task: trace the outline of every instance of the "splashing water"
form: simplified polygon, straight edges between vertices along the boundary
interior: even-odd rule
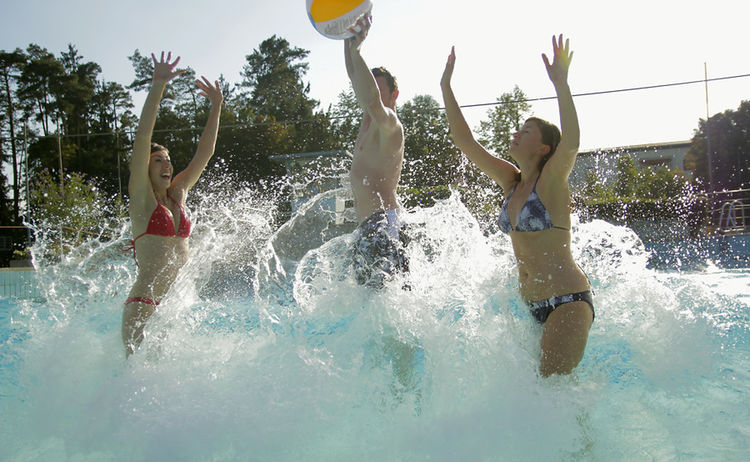
[[[700,273],[665,273],[647,269],[648,254],[633,231],[602,222],[574,223],[573,254],[593,281],[597,313],[584,360],[572,376],[542,379],[537,374],[540,331],[516,291],[517,277],[509,239],[503,234],[486,234],[456,196],[408,214],[410,274],[397,275],[379,292],[357,285],[351,272],[352,226],[332,226],[330,214],[321,206],[334,192],[323,193],[304,205],[291,221],[274,231],[273,206],[250,192],[218,190],[193,203],[192,257],[150,323],[141,350],[125,362],[120,336],[121,305],[135,277],[135,264],[118,249],[131,235],[125,220],[111,240],[91,239],[58,263],[38,266],[36,274],[44,301],[0,301],[0,460],[175,460],[252,461],[349,460],[377,461],[466,460],[743,460],[750,449],[750,368],[747,300],[723,293]],[[750,272],[712,269],[721,276],[750,282]],[[39,240],[35,254],[51,243]]]

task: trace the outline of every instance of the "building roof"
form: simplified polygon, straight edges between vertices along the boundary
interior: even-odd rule
[[[618,151],[641,152],[639,151],[655,150],[671,148],[689,147],[692,143],[692,140],[686,140],[682,141],[678,141],[654,143],[624,146],[600,148],[589,150],[579,152],[579,155],[595,155],[600,153]]]

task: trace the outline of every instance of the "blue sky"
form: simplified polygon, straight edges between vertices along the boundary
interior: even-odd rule
[[[714,0],[710,2],[663,0],[635,0],[615,3],[589,0],[514,2],[478,0],[444,1],[412,0],[374,0],[373,27],[362,52],[369,65],[386,65],[399,79],[402,103],[418,94],[429,94],[440,100],[439,80],[450,46],[455,44],[458,58],[453,87],[461,104],[490,103],[517,84],[531,99],[554,95],[540,56],[551,49],[551,35],[561,32],[570,37],[574,56],[568,81],[574,94],[704,79],[704,61],[710,78],[750,74],[747,28],[750,3],[745,0]],[[128,57],[136,48],[145,54],[167,49],[182,56],[181,63],[212,79],[222,74],[231,82],[238,82],[245,56],[274,33],[296,46],[309,50],[311,96],[327,108],[348,85],[344,68],[341,42],[324,38],[315,31],[306,15],[305,0],[216,0],[204,3],[134,0],[130,2],[71,0],[64,2],[29,0],[3,6],[4,25],[0,30],[0,49],[10,50],[34,42],[59,55],[72,42],[86,59],[100,63],[105,79],[127,84],[134,78]],[[701,118],[706,118],[706,95],[703,83],[685,86],[575,98],[580,120],[582,149],[690,139]],[[741,100],[750,98],[750,77],[709,83],[709,110],[711,114],[738,107]],[[534,114],[558,123],[555,101],[533,103]],[[485,116],[486,107],[464,111],[473,127]]]

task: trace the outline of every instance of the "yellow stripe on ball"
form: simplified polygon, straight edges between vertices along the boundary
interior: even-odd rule
[[[324,22],[332,20],[341,16],[347,13],[363,3],[363,0],[314,0],[310,8],[310,15],[315,22]]]

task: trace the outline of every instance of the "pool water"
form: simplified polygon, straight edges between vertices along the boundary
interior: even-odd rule
[[[649,253],[631,230],[601,222],[573,223],[573,254],[590,277],[595,291],[596,315],[584,360],[572,376],[543,379],[537,374],[540,330],[517,294],[515,267],[507,235],[486,233],[455,196],[406,216],[413,239],[408,248],[411,272],[391,280],[378,292],[356,285],[350,267],[353,235],[330,229],[322,197],[308,203],[291,222],[274,232],[269,220],[271,206],[251,197],[227,199],[210,195],[194,206],[193,256],[149,325],[142,349],[125,362],[120,336],[121,307],[136,274],[132,258],[118,249],[130,236],[126,222],[116,240],[88,242],[58,264],[37,260],[36,280],[42,296],[36,300],[0,299],[0,460],[21,461],[206,461],[453,461],[622,460],[689,461],[745,461],[750,455],[750,338],[748,318],[750,269],[724,269],[711,264],[687,272],[649,269]],[[43,238],[34,253],[43,255]]]

